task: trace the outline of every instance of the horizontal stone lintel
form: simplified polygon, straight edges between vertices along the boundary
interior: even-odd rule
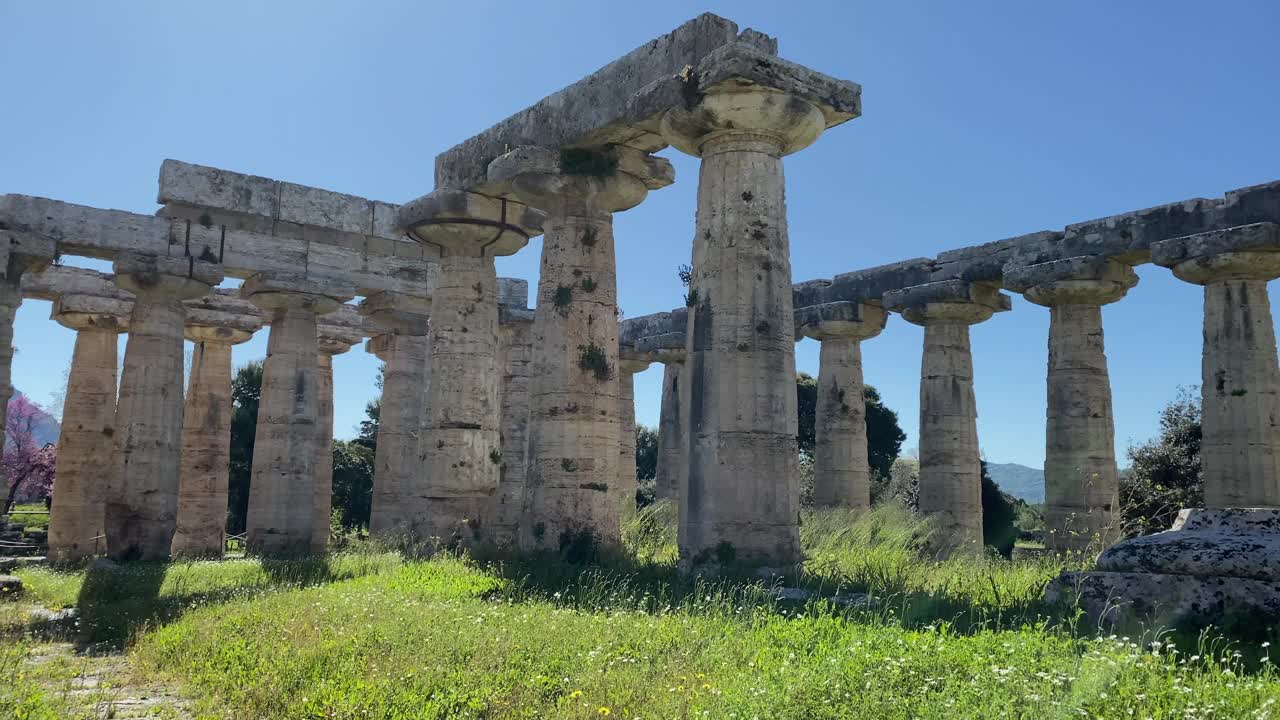
[[[1247,251],[1280,252],[1280,226],[1272,222],[1260,222],[1190,235],[1161,241],[1153,244],[1151,248],[1152,261],[1161,266],[1170,267],[1187,260],[1209,257],[1232,252]]]
[[[245,279],[261,271],[300,274],[318,282],[329,281],[352,285],[357,294],[365,295],[384,290],[431,296],[434,289],[437,264],[421,257],[403,257],[309,239],[272,235],[225,225],[208,225],[195,221],[101,209],[30,196],[0,195],[0,227],[55,242],[60,253],[107,259],[122,253],[194,258],[221,263],[227,276]]]
[[[667,145],[658,133],[658,123],[667,109],[685,105],[700,93],[725,82],[742,81],[769,86],[804,98],[823,108],[829,127],[860,115],[860,87],[855,83],[834,79],[777,57],[777,41],[754,30],[739,31],[735,22],[707,13],[650,42],[436,157],[435,187],[487,191],[489,163],[513,148],[523,146],[551,148],[621,145],[652,153]]]
[[[943,280],[906,288],[886,293],[883,299],[883,304],[886,309],[898,312],[911,307],[918,307],[938,303],[974,303],[987,305],[1000,312],[1011,309],[1011,299],[991,286],[962,280]]]

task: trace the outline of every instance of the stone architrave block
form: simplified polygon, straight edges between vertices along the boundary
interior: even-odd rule
[[[885,293],[883,297],[883,304],[886,309],[899,312],[912,307],[921,307],[932,304],[961,303],[973,303],[987,306],[997,312],[1011,310],[1011,299],[989,286],[957,280],[948,280],[935,282]]]
[[[1262,222],[1169,239],[1151,245],[1151,260],[1161,266],[1172,267],[1185,261],[1242,251],[1280,252],[1280,225],[1270,222]]]
[[[499,307],[528,308],[529,284],[527,280],[514,278],[498,277],[497,295]]]

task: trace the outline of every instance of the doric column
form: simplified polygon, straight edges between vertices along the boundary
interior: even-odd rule
[[[94,555],[106,547],[102,539],[106,488],[103,466],[109,467],[114,453],[118,334],[127,329],[132,303],[126,299],[83,295],[62,295],[54,304],[51,316],[58,323],[77,332],[65,397],[57,455],[57,492],[50,510],[49,527],[49,559],[54,562],[74,561]]]
[[[796,413],[792,285],[782,157],[814,143],[827,124],[822,110],[805,99],[759,85],[728,83],[705,90],[694,107],[670,109],[661,122],[662,136],[676,148],[701,159],[690,291],[688,376],[690,429],[689,468],[680,508],[681,567],[697,572],[715,572],[720,564],[734,562],[787,571],[800,561],[798,454],[793,426]]]
[[[619,541],[617,494],[619,433],[618,330],[613,213],[639,205],[649,190],[671,184],[672,172],[668,161],[625,148],[559,151],[524,147],[498,158],[489,165],[489,182],[509,182],[515,197],[547,212],[534,323],[534,351],[526,489],[530,522],[520,541],[526,550],[611,547]]]
[[[816,507],[835,507],[862,510],[870,508],[870,485],[862,362],[860,342],[879,334],[885,325],[887,314],[880,306],[849,302],[833,302],[796,309],[796,335],[812,338],[821,342],[815,418],[814,503]]]
[[[686,451],[688,436],[688,419],[687,404],[681,402],[681,386],[687,354],[687,338],[688,314],[685,309],[671,312],[671,328],[678,330],[640,338],[636,342],[637,350],[646,354],[651,361],[662,364],[664,368],[658,432],[657,461],[655,471],[655,499],[667,499],[678,505],[679,494],[688,468],[688,457]]]
[[[164,257],[124,254],[115,257],[116,284],[135,295],[117,404],[116,427],[117,450],[105,510],[106,550],[113,559],[168,559],[175,529],[181,466],[183,419],[183,332],[186,310],[182,301],[206,295],[222,278],[222,266],[188,257]]]
[[[884,294],[884,308],[900,312],[907,321],[925,327],[921,376],[919,449],[920,457],[919,510],[935,522],[929,544],[937,556],[944,558],[957,553],[981,553],[982,545],[981,469],[976,424],[977,413],[974,392],[969,327],[1011,307],[1009,298],[991,287],[956,280],[936,282]]]
[[[259,317],[225,318],[227,322],[214,325],[205,323],[218,321],[212,312],[187,308],[190,315],[202,314],[201,323],[189,323],[185,329],[186,338],[194,343],[183,421],[181,469],[176,527],[171,547],[173,556],[220,558],[223,552],[228,502],[228,487],[232,406],[232,346],[249,340],[262,325]]]
[[[1046,417],[1045,502],[1046,545],[1054,552],[1079,552],[1091,548],[1101,550],[1122,537],[1118,512],[1119,497],[1111,391],[1103,338],[1102,305],[1118,301],[1138,280],[1131,267],[1100,256],[1087,256],[1005,269],[1004,286],[1023,293],[1028,301],[1050,308]]]
[[[620,433],[618,473],[615,483],[615,504],[618,509],[620,520],[624,521],[635,513],[637,482],[635,403],[634,396],[634,375],[647,369],[651,363],[647,356],[637,352],[636,348],[623,346],[619,350],[618,374]]]
[[[532,370],[534,313],[527,308],[528,288],[526,281],[500,277],[499,354],[503,374],[500,394],[502,458],[499,488],[496,495],[487,505],[488,511],[483,516],[482,526],[485,538],[500,547],[516,547],[524,512],[527,435],[529,420],[529,388]]]
[[[14,316],[22,301],[20,285],[22,275],[26,272],[36,272],[47,266],[57,253],[56,244],[51,240],[16,231],[0,228],[0,270],[4,270],[0,282],[0,438],[2,438],[7,418],[7,406],[13,392],[11,377],[13,348],[12,341]]]
[[[331,522],[333,470],[333,423],[334,403],[333,356],[348,352],[352,346],[359,343],[363,337],[346,329],[325,324],[322,318],[318,323],[318,349],[317,382],[318,416],[315,460],[311,542],[310,547],[313,555],[322,555],[327,549]]]
[[[1172,270],[1179,279],[1204,286],[1204,310],[1202,372],[1202,429],[1201,456],[1206,508],[1280,508],[1280,373],[1267,282],[1280,276],[1280,225],[1261,223],[1155,243],[1152,247],[1153,261]]]
[[[428,511],[410,531],[419,538],[437,537],[446,544],[468,539],[471,534],[464,523],[477,498],[491,497],[498,487],[503,450],[499,439],[500,411],[499,405],[497,281],[493,257],[513,254],[526,244],[530,236],[540,232],[543,214],[520,203],[457,190],[439,190],[400,207],[396,224],[421,242],[440,248],[438,281],[432,302],[430,375],[420,449]]]
[[[311,552],[316,523],[316,462],[320,405],[317,316],[331,312],[355,293],[352,289],[331,283],[320,285],[300,277],[260,273],[249,278],[241,287],[241,294],[266,312],[271,326],[263,372],[247,518],[247,551],[268,556],[300,556]]]
[[[383,292],[368,297],[362,302],[360,311],[387,332],[369,340],[365,348],[384,362],[383,379],[375,463],[370,530],[371,535],[386,537],[401,536],[411,531],[414,518],[423,516],[428,512],[419,463],[419,434],[424,406],[431,299],[399,293]]]

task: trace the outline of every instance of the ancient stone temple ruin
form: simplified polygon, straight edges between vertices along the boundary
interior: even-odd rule
[[[633,375],[656,363],[664,366],[657,492],[678,505],[681,567],[710,574],[731,566],[785,574],[800,563],[794,342],[807,336],[821,343],[814,501],[821,506],[863,509],[870,505],[861,351],[896,316],[924,328],[920,399],[920,509],[933,520],[932,548],[939,557],[981,551],[982,509],[970,327],[1011,309],[1008,290],[1049,309],[1046,478],[1051,549],[1061,552],[1104,548],[1096,572],[1060,577],[1051,593],[1079,593],[1094,608],[1114,600],[1193,613],[1249,603],[1280,611],[1280,468],[1276,467],[1280,380],[1266,282],[1280,275],[1280,182],[1231,191],[1220,199],[1194,199],[796,284],[791,275],[783,161],[861,113],[861,87],[779,58],[777,40],[710,14],[698,17],[437,156],[434,191],[399,205],[169,159],[161,166],[157,214],[141,215],[19,195],[1,196],[0,395],[8,396],[13,312],[24,297],[51,300],[54,320],[76,331],[49,542],[53,559],[70,560],[103,553],[117,559],[220,555],[227,494],[231,346],[269,327],[249,505],[247,543],[253,554],[288,556],[324,551],[330,506],[333,358],[362,342],[386,364],[371,523],[373,535],[449,545],[493,543],[529,551],[605,548],[618,544],[620,517],[635,489]],[[1116,458],[1102,314],[1137,284],[1133,266],[1153,262],[1204,288],[1204,475],[1207,508],[1187,509],[1172,532],[1118,543]],[[667,148],[699,158],[696,219],[687,225],[692,262],[686,307],[619,321],[613,217],[677,181],[669,161],[654,154]],[[538,234],[544,237],[533,311],[526,281],[496,277],[494,258],[519,252]],[[50,265],[69,254],[112,260],[112,274]],[[196,344],[188,385],[183,389],[183,338]],[[117,379],[116,336],[128,334],[122,374]]]

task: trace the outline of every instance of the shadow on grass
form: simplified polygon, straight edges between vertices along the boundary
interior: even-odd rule
[[[135,562],[116,565],[96,563],[87,569],[77,600],[78,628],[74,640],[79,650],[122,648],[140,631],[172,622],[188,611],[206,605],[249,599],[272,591],[313,586],[350,578],[356,575],[348,572],[336,573],[326,558],[303,558],[291,560],[260,560],[258,564],[265,574],[209,579],[190,569],[201,566],[181,563]],[[208,567],[231,567],[217,562],[209,562]]]

